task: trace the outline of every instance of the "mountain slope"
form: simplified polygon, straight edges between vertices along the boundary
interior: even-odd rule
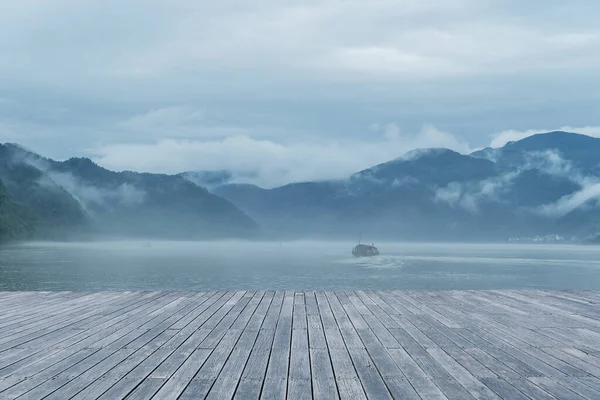
[[[8,241],[31,238],[34,233],[35,218],[26,210],[14,203],[11,199],[2,181],[0,179],[0,243]]]
[[[4,221],[10,221],[14,234],[10,235],[14,240],[22,237],[55,238],[64,238],[85,228],[88,222],[87,216],[78,202],[62,187],[55,182],[44,172],[22,161],[14,146],[0,145],[0,179],[2,183],[4,210]]]
[[[48,213],[54,217],[55,223],[72,220],[74,209],[78,210],[80,217],[88,222],[87,233],[97,235],[169,238],[203,238],[246,237],[257,234],[258,228],[254,221],[228,201],[213,194],[180,176],[126,172],[115,172],[107,170],[84,158],[73,158],[63,162],[52,161],[13,145],[4,146],[7,160],[12,160],[4,171],[5,183],[12,200],[19,204],[23,204],[35,214]],[[44,188],[45,192],[33,196],[30,187]],[[29,181],[38,184],[22,185],[24,174]],[[49,216],[43,215],[49,221]]]
[[[100,231],[113,234],[136,235],[181,238],[216,238],[234,236],[245,236],[255,233],[257,226],[255,222],[229,202],[217,196],[179,176],[126,172],[112,172],[98,166],[88,159],[71,159],[61,163],[54,163],[48,173],[78,199],[94,219],[102,222],[95,224]]]
[[[249,185],[226,185],[213,189],[216,193],[228,199],[245,211],[271,232],[287,236],[332,236],[354,238],[359,230],[363,230],[391,238],[441,238],[465,225],[473,224],[464,210],[437,203],[435,197],[436,187],[456,181],[469,182],[487,178],[495,174],[494,163],[443,149],[433,149],[426,151],[410,153],[406,156],[359,172],[344,181],[308,182],[291,184],[268,190]],[[448,216],[460,216],[459,224]]]
[[[563,162],[562,167],[572,167],[585,174],[591,174],[600,175],[600,140],[589,136],[561,131],[556,131],[547,133],[534,135],[515,142],[509,142],[504,147],[496,149],[488,148],[472,153],[474,157],[494,160],[500,166],[504,168],[521,166],[529,164],[551,163],[557,162],[559,157]]]
[[[372,180],[390,183],[408,177],[414,180],[440,185],[455,181],[469,181],[485,179],[495,174],[495,164],[488,160],[468,156],[446,149],[422,149],[411,151],[402,157],[392,161],[384,163],[357,173],[350,179],[359,180]]]
[[[383,238],[425,240],[498,240],[510,236],[544,234],[554,230],[571,234],[586,234],[599,228],[597,203],[590,199],[582,209],[572,200],[588,194],[590,185],[600,181],[600,139],[562,132],[550,132],[510,143],[500,149],[485,149],[467,156],[445,149],[428,149],[416,150],[396,159],[359,172],[342,181],[293,183],[279,188],[266,190],[250,185],[223,185],[212,190],[231,201],[272,232],[286,236],[327,235],[354,237],[360,229]]]

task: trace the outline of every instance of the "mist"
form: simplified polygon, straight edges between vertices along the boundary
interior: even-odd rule
[[[354,241],[362,233],[373,241],[504,242],[513,237],[529,237],[552,234],[571,237],[591,235],[600,230],[600,221],[585,216],[599,208],[600,177],[595,175],[594,164],[567,157],[569,149],[537,147],[516,151],[511,144],[502,149],[488,149],[468,155],[441,148],[413,150],[403,155],[335,180],[293,182],[272,188],[236,183],[241,177],[229,170],[185,172],[175,175],[111,171],[86,158],[72,158],[62,162],[47,159],[17,146],[7,147],[10,157],[3,178],[6,182],[28,176],[27,185],[43,191],[36,198],[53,195],[38,212],[39,203],[28,204],[37,219],[68,212],[71,216],[60,230],[67,233],[72,226],[75,239],[123,239],[132,238],[182,240],[218,240],[229,238],[257,241],[322,240],[339,240]],[[22,181],[20,186],[8,185],[18,200],[26,197]],[[29,175],[9,175],[20,168],[28,168]],[[582,135],[557,133],[575,141]]]
[[[375,242],[382,253],[377,257],[355,258],[350,253],[357,240],[344,241],[291,241],[287,242],[231,240],[223,241],[143,241],[131,240],[66,243],[33,242],[17,245],[0,247],[0,290],[21,290],[150,291],[163,290],[188,291],[241,290],[351,290],[418,289],[435,290],[468,289],[499,289],[529,287],[559,289],[563,288],[600,289],[598,280],[593,278],[600,270],[600,247],[557,245],[536,245],[428,243]]]

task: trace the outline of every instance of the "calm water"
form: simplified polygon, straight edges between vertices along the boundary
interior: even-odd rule
[[[369,259],[354,259],[349,255],[353,244],[336,242],[324,243],[309,242],[275,243],[203,242],[103,242],[71,244],[37,243],[0,247],[0,290],[159,290],[253,289],[477,289],[518,288],[600,289],[600,247],[559,245],[495,245],[378,243],[382,255]]]

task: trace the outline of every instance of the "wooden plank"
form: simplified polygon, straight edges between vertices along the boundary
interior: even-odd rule
[[[241,375],[258,331],[246,331],[245,333],[249,339],[243,339],[244,330],[255,312],[265,292],[255,292],[247,301],[240,299],[223,320],[229,325],[224,325],[225,333],[204,364],[198,370],[194,378],[202,381],[202,388],[208,389],[206,393],[200,392],[201,388],[186,389],[182,395],[182,399],[203,397],[208,394],[210,398],[232,397],[236,386],[232,381],[233,375],[237,376],[235,384]],[[236,308],[238,304],[245,304],[243,308]],[[257,316],[261,319],[264,314]]]
[[[337,313],[335,314],[336,320],[344,321],[348,320],[349,324],[344,339],[348,338],[355,343],[351,346],[346,342],[350,356],[367,397],[382,399],[391,397],[382,377],[375,366],[373,361],[364,347],[365,346],[358,332],[359,330],[368,330],[368,326],[362,317],[360,313],[344,293],[332,294],[330,300],[339,305]],[[362,312],[371,313],[365,306]],[[397,369],[396,365],[392,362],[391,364]]]
[[[98,349],[84,349],[70,355],[70,356],[46,368],[42,368],[30,374],[34,376],[34,380],[26,375],[11,377],[1,380],[0,391],[1,396],[8,399],[23,396],[35,398],[26,394],[41,384],[54,378],[67,369],[78,364],[98,351]]]
[[[542,389],[558,399],[574,399],[572,400],[586,399],[565,387],[564,384],[566,380],[557,381],[553,379],[546,377],[534,377],[528,379]]]
[[[184,346],[180,348],[174,347],[175,343],[172,338],[167,340],[168,346],[159,348],[155,352],[102,395],[101,399],[107,399],[122,398],[139,384],[152,374],[156,377],[151,379],[161,379],[166,382],[172,375],[194,352],[194,348],[188,346]],[[169,328],[173,332],[169,335],[176,336],[193,323],[199,324],[209,318],[197,318],[201,315],[219,299],[223,305],[229,298],[222,293],[216,293],[212,292],[200,297],[192,309],[187,309],[188,313],[179,315],[180,319],[174,318]],[[185,340],[183,336],[179,336],[178,341],[179,345]],[[177,325],[178,329],[174,329]],[[214,314],[207,313],[213,316]]]
[[[131,394],[126,397],[127,400],[147,400],[151,398],[160,388],[164,384],[165,380],[163,379],[147,379],[138,386],[135,389]]]
[[[294,293],[286,290],[283,300],[275,332],[264,382],[261,395],[261,399],[275,399],[286,398],[287,394],[287,389],[288,373],[290,357],[292,332],[292,322],[294,299]]]
[[[433,356],[433,358],[447,370],[449,374],[455,378],[464,388],[468,390],[475,399],[500,399],[496,394],[483,384],[465,368],[444,351],[440,349],[431,348],[426,351]]]
[[[311,373],[309,356],[308,335],[307,329],[292,329],[292,341],[290,359],[290,363],[288,375],[288,393],[287,397],[291,399],[297,399],[310,398],[312,392]],[[306,315],[301,312],[301,318],[306,319]],[[300,326],[306,326],[305,323]]]
[[[420,396],[425,399],[429,399],[446,400],[447,398],[435,383],[432,378],[425,373],[421,368],[404,349],[400,348],[401,349],[391,349],[390,352],[392,355],[394,360],[406,376],[411,385]]]
[[[207,398],[212,399],[233,398],[238,384],[250,355],[256,343],[259,333],[272,299],[273,293],[266,294],[262,293],[256,295],[257,299],[262,297],[257,308],[249,305],[248,309],[255,310],[249,320],[242,313],[239,318],[232,327],[242,327],[244,330],[214,384],[211,388]]]
[[[585,381],[582,379],[575,378],[571,378],[561,382],[562,385],[577,394],[589,400],[593,400],[600,399],[600,386],[596,384],[590,384],[590,381]]]
[[[347,348],[340,332],[334,315],[327,297],[323,292],[316,292],[316,298],[323,325],[335,379],[340,399],[366,399],[366,395],[354,366]]]
[[[37,391],[44,390],[51,392],[55,390],[72,379],[73,372],[70,372],[72,367],[76,366],[82,373],[90,367],[107,357],[116,350],[111,351],[105,350],[96,352],[90,357],[71,365],[65,364],[73,360],[68,358],[61,361],[55,365],[51,369],[45,370],[43,374],[37,374],[27,380],[13,390],[21,390],[25,385],[28,391],[35,387]],[[112,338],[123,343],[119,348],[125,345],[141,335],[142,332],[136,333],[131,330],[127,330],[119,335]],[[76,346],[72,346],[68,351],[76,351],[84,348],[82,344],[86,341],[81,341]],[[55,376],[46,374],[49,371],[63,371]],[[49,385],[47,389],[37,387],[42,384]],[[52,377],[52,383],[48,380]],[[88,364],[88,368],[83,366]]]
[[[325,348],[310,348],[311,377],[312,381],[313,398],[326,400],[329,399],[338,399],[339,397],[333,369],[329,355],[329,351]]]
[[[106,348],[101,351],[114,352],[82,373],[73,371],[74,379],[51,394],[48,399],[63,399],[68,398],[83,399],[96,398],[111,386],[101,382],[97,382],[98,379],[113,382],[132,369],[168,340],[169,336],[160,336],[166,327],[160,327],[160,322],[169,318],[169,314],[156,316],[152,312],[148,316],[153,323],[149,330],[139,330],[133,336],[138,336],[124,347],[117,350]],[[175,311],[186,304],[176,301],[172,304],[178,304],[171,309]],[[147,325],[147,322],[141,326]]]
[[[173,375],[168,378],[164,384],[154,396],[159,399],[170,400],[177,400],[187,387],[189,383],[196,375],[208,358],[212,351],[209,349],[198,348],[189,356]],[[182,398],[186,398],[185,394]]]
[[[99,399],[134,398],[231,398],[241,399],[276,398],[392,398],[423,399],[476,398],[595,399],[600,397],[600,352],[596,348],[600,338],[600,292],[562,292],[537,290],[427,292],[423,291],[281,292],[191,292],[0,293],[0,304],[9,307],[0,317],[0,398]]]

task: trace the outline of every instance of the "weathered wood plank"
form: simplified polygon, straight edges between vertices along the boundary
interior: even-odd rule
[[[0,398],[93,399],[185,399],[206,398],[267,399],[353,399],[380,398],[433,399],[527,399],[555,400],[559,398],[600,399],[600,292],[586,291],[561,292],[544,290],[428,291],[274,292],[107,292],[85,293],[63,292],[0,293]]]
[[[288,398],[293,399],[303,399],[312,397],[311,369],[308,336],[308,331],[306,321],[306,314],[304,311],[304,298],[296,295],[296,299],[293,318],[292,340],[290,358],[290,365],[288,375]]]

